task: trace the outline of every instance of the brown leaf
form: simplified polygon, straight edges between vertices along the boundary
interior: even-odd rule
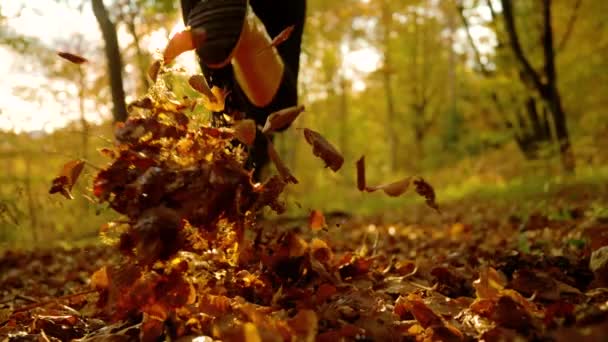
[[[212,112],[220,112],[224,111],[226,98],[230,92],[226,90],[216,86],[212,86],[211,92],[213,97],[208,97],[206,96],[201,98],[203,104],[206,109]]]
[[[182,31],[175,34],[169,41],[166,47],[164,52],[163,57],[165,64],[170,64],[173,60],[184,52],[192,50],[199,47],[203,44],[206,39],[206,32],[201,30],[192,30],[188,27]]]
[[[475,289],[477,298],[486,299],[491,299],[495,298],[499,295],[506,285],[506,280],[502,274],[498,273],[498,271],[491,267],[483,267],[479,273],[479,278],[473,282],[473,286]]]
[[[230,298],[222,295],[204,294],[200,296],[198,303],[199,310],[203,313],[216,316],[222,315],[228,312],[231,306]]]
[[[156,82],[161,66],[161,61],[159,60],[155,60],[150,66],[148,70],[148,75],[150,79],[154,82]]]
[[[401,180],[391,183],[374,186],[367,186],[365,176],[365,160],[363,155],[356,163],[357,175],[357,186],[360,191],[374,192],[378,190],[383,190],[386,195],[393,197],[397,197],[402,195],[408,190],[412,177],[407,177]]]
[[[59,51],[58,53],[57,51],[57,55],[64,59],[65,59],[75,64],[81,64],[86,63],[89,61],[87,59],[81,56],[72,53]]]
[[[419,179],[414,180],[414,184],[416,187],[416,192],[420,195],[426,198],[426,204],[437,211],[439,211],[439,208],[436,202],[436,196],[433,187],[429,184],[422,178],[417,178]]]
[[[303,112],[305,108],[302,104],[298,106],[294,106],[280,110],[271,114],[267,119],[265,124],[262,130],[263,133],[274,132],[281,130],[287,127]]]
[[[91,277],[90,285],[94,288],[98,290],[102,290],[107,289],[110,285],[110,283],[107,268],[108,267],[104,266],[103,267],[94,272],[92,276]]]
[[[200,93],[204,95],[212,102],[216,102],[217,98],[216,97],[209,86],[204,76],[199,74],[200,75],[193,75],[189,78],[188,82],[191,87]]]
[[[298,180],[294,177],[288,167],[284,163],[276,151],[272,142],[267,138],[268,143],[267,148],[268,153],[269,157],[272,161],[277,169],[282,179],[287,183],[298,184]]]
[[[318,304],[322,304],[323,303],[332,296],[337,293],[337,288],[333,285],[328,283],[324,283],[320,285],[315,293],[316,297],[316,300]]]
[[[292,25],[287,27],[278,34],[272,41],[268,46],[258,51],[258,55],[264,51],[273,47],[275,47],[286,41],[291,35],[296,25]]]
[[[317,260],[327,265],[333,258],[333,253],[331,249],[325,241],[317,238],[315,238],[309,243],[310,254]]]
[[[84,167],[84,161],[80,160],[72,160],[72,161],[65,163],[60,174],[60,175],[53,179],[53,183],[48,193],[53,194],[59,192],[65,197],[69,199],[74,199],[70,192],[81,173]]]
[[[241,142],[249,146],[253,146],[256,136],[256,125],[254,120],[250,119],[246,119],[244,120],[240,120],[236,122],[233,126],[235,133],[235,137]]]
[[[365,158],[366,157],[362,156],[361,157],[356,163],[357,175],[357,186],[360,191],[364,191],[366,188],[365,164]]]
[[[256,326],[252,323],[248,322],[249,323],[245,323],[242,327],[243,331],[243,341],[246,342],[259,342],[263,341],[258,330]]]
[[[162,335],[164,331],[164,321],[146,314],[144,314],[143,320],[140,327],[139,341],[157,341]]]
[[[288,324],[295,333],[296,336],[300,338],[295,340],[305,341],[314,341],[318,331],[318,319],[317,315],[314,311],[305,309],[299,311],[295,316],[287,321]]]
[[[403,179],[392,183],[369,187],[368,186],[365,191],[372,192],[379,190],[383,190],[386,195],[393,197],[397,197],[401,195],[407,191],[409,187],[412,177],[407,177]]]
[[[312,210],[310,213],[308,223],[309,221],[309,227],[313,230],[315,231],[327,227],[326,221],[324,216],[322,212],[318,210]]]
[[[427,328],[433,326],[443,326],[444,322],[440,315],[434,312],[431,308],[426,305],[422,299],[418,295],[414,294],[410,294],[405,298],[402,297],[398,299],[395,306],[395,310],[398,311],[398,306],[403,304],[403,308],[409,311],[420,324],[422,327]]]
[[[130,103],[129,103],[127,107],[129,111],[134,107],[145,109],[151,109],[154,107],[154,103],[152,99],[148,96],[144,96],[144,97],[138,99]]]
[[[318,157],[319,157],[326,163],[326,167],[328,167],[335,172],[339,170],[343,164],[344,160],[343,156],[322,136],[318,133],[310,129],[304,128],[304,135],[306,140],[313,148],[313,154]]]
[[[509,296],[500,296],[497,302],[495,310],[492,316],[492,319],[501,326],[520,331],[525,331],[533,327],[535,322],[532,317],[529,311],[522,305]]]

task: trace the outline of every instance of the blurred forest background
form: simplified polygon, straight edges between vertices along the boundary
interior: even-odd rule
[[[437,190],[439,203],[485,192],[491,198],[513,192],[544,191],[556,184],[575,181],[602,182],[608,179],[608,123],[606,109],[608,102],[608,2],[603,0],[538,0],[534,1],[486,0],[309,0],[300,78],[301,102],[308,107],[292,128],[277,137],[277,147],[301,184],[289,187],[288,199],[293,215],[306,215],[308,209],[341,210],[356,214],[369,214],[388,209],[399,210],[420,199],[404,197],[395,199],[378,194],[361,194],[356,188],[354,162],[365,153],[368,181],[377,184],[410,175],[422,175]],[[125,118],[125,104],[143,94],[149,85],[146,72],[157,50],[163,48],[171,34],[180,30],[181,16],[178,1],[140,0],[13,0],[0,2],[0,161],[0,245],[41,245],[55,241],[95,239],[99,227],[115,215],[109,209],[92,204],[86,192],[95,170],[89,167],[76,187],[74,201],[48,195],[50,184],[66,161],[81,157],[101,168],[107,161],[96,150],[112,143],[112,120]],[[296,128],[305,126],[323,133],[345,156],[345,166],[337,175],[323,168]],[[199,72],[193,53],[178,58],[184,72],[175,74],[175,92],[188,92],[187,75]],[[76,66],[57,57],[58,50],[76,53],[89,59],[91,63]]]

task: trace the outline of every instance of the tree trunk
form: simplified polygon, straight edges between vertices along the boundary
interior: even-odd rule
[[[503,11],[503,16],[506,30],[510,40],[510,45],[513,52],[521,67],[524,74],[531,82],[533,87],[539,94],[552,114],[556,137],[558,141],[563,170],[568,173],[573,173],[575,169],[575,160],[571,145],[566,121],[566,117],[557,86],[557,76],[555,64],[555,52],[553,44],[553,32],[551,22],[551,0],[543,0],[542,4],[543,8],[543,33],[542,40],[544,56],[544,78],[534,69],[524,53],[516,30],[513,9],[513,5],[511,0],[501,0]]]
[[[457,65],[456,54],[453,48],[454,42],[454,37],[456,33],[456,29],[454,19],[454,15],[451,13],[447,13],[447,21],[449,33],[448,43],[450,47],[448,51],[449,54],[448,59],[448,65],[447,98],[449,103],[448,122],[448,131],[444,143],[446,149],[453,150],[459,139],[459,132],[460,118],[457,110],[457,78],[456,71]]]
[[[397,133],[395,127],[396,120],[395,115],[394,100],[392,92],[392,65],[390,56],[391,52],[390,43],[390,34],[392,19],[392,15],[387,0],[382,0],[382,13],[383,33],[384,55],[383,83],[386,99],[387,121],[387,130],[389,138],[391,161],[391,170],[396,171],[398,167],[398,142]]]
[[[566,120],[566,116],[562,106],[559,94],[556,88],[551,87],[548,101],[554,124],[555,132],[558,143],[561,159],[563,169],[568,173],[573,173],[575,170],[576,164],[570,141]]]
[[[544,27],[543,40],[545,60],[545,73],[547,78],[547,82],[545,86],[545,100],[553,116],[555,131],[559,146],[562,164],[563,169],[568,173],[573,173],[575,170],[575,158],[571,146],[565,113],[561,102],[561,98],[557,86],[557,74],[555,64],[555,52],[553,38],[553,32],[551,20],[551,0],[543,0],[543,7]]]
[[[135,9],[129,9],[129,12],[126,17],[125,21],[127,28],[133,39],[133,46],[135,50],[137,66],[139,70],[140,82],[140,93],[145,94],[149,88],[150,84],[147,77],[147,65],[145,56],[142,51],[138,35],[136,30],[135,21]]]
[[[108,12],[102,0],[92,0],[92,8],[101,30],[105,44],[105,51],[107,62],[112,96],[113,108],[113,117],[115,122],[125,121],[127,117],[127,112],[125,100],[125,93],[123,85],[122,73],[123,67],[121,55],[118,42],[116,28],[113,22],[110,20]]]
[[[88,146],[89,134],[89,126],[85,114],[85,74],[81,66],[79,64],[78,68],[79,76],[78,83],[79,81],[79,95],[78,93],[79,101],[79,107],[81,126],[82,151],[81,155],[83,159],[87,159]]]
[[[341,120],[340,121],[340,144],[342,154],[346,160],[348,153],[348,134],[349,130],[348,123],[348,81],[343,73],[341,73],[340,80],[341,93],[340,100],[340,107],[339,111]]]

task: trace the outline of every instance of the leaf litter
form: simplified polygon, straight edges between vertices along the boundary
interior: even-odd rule
[[[256,220],[257,213],[266,206],[280,214],[286,208],[281,196],[292,173],[285,170],[256,184],[245,166],[247,150],[233,141],[249,142],[251,138],[251,124],[237,120],[232,127],[195,126],[184,112],[193,104],[173,99],[157,77],[157,83],[125,123],[116,126],[116,145],[104,152],[112,161],[95,175],[92,194],[122,216],[104,227],[103,235],[112,236],[115,248],[104,246],[68,250],[59,248],[29,252],[7,251],[0,258],[0,338],[8,340],[196,340],[257,341],[415,340],[428,341],[506,340],[602,340],[608,327],[608,291],[603,274],[606,225],[587,210],[592,204],[579,201],[569,204],[585,214],[557,221],[539,212],[526,216],[477,201],[442,205],[442,216],[418,207],[416,216],[387,220],[352,218],[333,230],[331,216],[314,209],[301,221]],[[412,184],[430,207],[438,209],[434,188],[420,177],[408,177],[385,185],[367,186],[363,158],[356,165],[358,189],[367,192],[382,190],[389,196],[401,196]],[[334,171],[340,170],[344,160],[338,151],[318,133],[306,128],[303,133],[317,155]],[[56,192],[67,195],[83,169],[81,161],[68,162],[52,185]],[[593,270],[588,265],[595,254]],[[284,166],[277,158],[277,169]]]

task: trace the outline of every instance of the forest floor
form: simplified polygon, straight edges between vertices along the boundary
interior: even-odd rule
[[[119,253],[106,245],[74,248],[39,249],[32,251],[5,251],[0,258],[0,340],[30,341],[105,340],[157,340],[161,338],[183,341],[239,340],[252,341],[297,340],[308,341],[368,340],[489,341],[537,340],[548,341],[605,341],[608,328],[608,185],[579,184],[559,187],[547,192],[505,199],[472,196],[448,203],[440,203],[440,214],[420,204],[372,217],[356,217],[348,213],[326,214],[327,227],[319,230],[311,230],[307,219],[287,218],[267,219],[263,223],[278,248],[246,267],[230,265],[215,268],[215,275],[210,279],[195,272],[188,274],[193,280],[187,291],[158,281],[155,290],[165,289],[165,296],[188,297],[187,304],[173,310],[157,309],[143,310],[146,314],[108,314],[108,306],[121,307],[91,285],[92,274],[107,265],[118,262]],[[180,260],[200,266],[211,261],[184,254]],[[167,301],[147,298],[141,306],[167,307]],[[135,293],[138,289],[136,284],[127,288]],[[273,276],[264,269],[273,269]]]

